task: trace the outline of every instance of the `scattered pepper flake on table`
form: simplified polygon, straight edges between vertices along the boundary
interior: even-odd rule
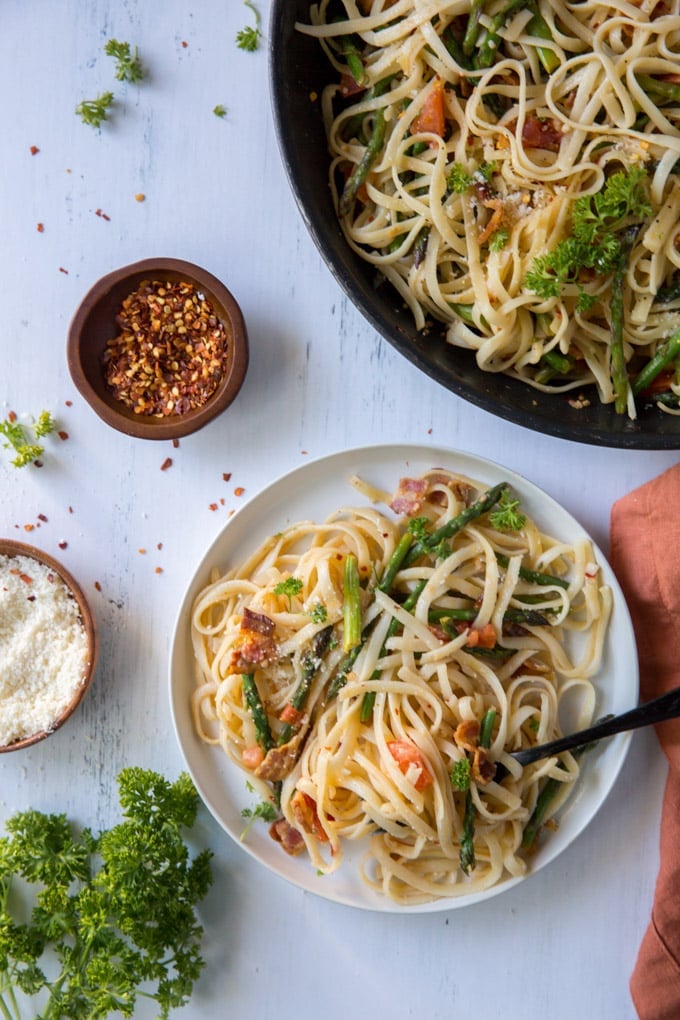
[[[45,228],[44,229],[44,224],[41,222],[39,222],[36,227],[36,228],[39,233],[43,233]]]
[[[144,280],[123,302],[116,320],[122,332],[107,342],[104,358],[104,369],[106,384],[114,396],[137,414],[160,417],[183,414],[203,406],[216,390],[222,378],[229,354],[231,336],[205,295],[191,284],[180,280],[172,281]]]
[[[161,471],[165,471],[171,467],[173,462],[171,458],[167,457],[161,465]]]
[[[36,146],[35,145],[31,145],[29,150],[31,155],[35,155],[39,153],[40,149]]]

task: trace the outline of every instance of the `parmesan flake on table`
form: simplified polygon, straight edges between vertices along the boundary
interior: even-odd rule
[[[88,660],[88,642],[77,602],[61,578],[51,568],[29,557],[0,555],[0,745],[5,745],[52,728],[61,714],[67,707],[85,678]]]

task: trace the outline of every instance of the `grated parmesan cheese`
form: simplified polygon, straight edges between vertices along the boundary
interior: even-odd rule
[[[77,602],[61,578],[47,566],[29,557],[0,555],[0,746],[52,729],[84,680],[88,663],[88,642]]]

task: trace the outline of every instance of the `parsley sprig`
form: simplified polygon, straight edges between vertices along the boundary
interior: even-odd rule
[[[121,42],[113,38],[108,40],[105,46],[105,54],[114,57],[116,64],[115,76],[117,80],[135,83],[141,81],[145,75],[137,47],[133,50],[128,42]]]
[[[240,840],[243,841],[257,819],[262,819],[269,822],[275,821],[278,816],[278,812],[274,804],[269,801],[261,801],[253,808],[245,808],[240,812],[243,818],[248,820],[246,825],[240,836]]]
[[[44,446],[36,441],[43,438],[55,430],[56,424],[50,413],[44,409],[34,424],[22,424],[10,417],[0,422],[0,434],[6,438],[7,442],[3,443],[3,448],[14,450],[16,455],[11,462],[13,466],[19,468],[35,462],[44,452]]]
[[[97,128],[108,119],[109,111],[113,104],[114,100],[113,92],[107,91],[97,96],[94,100],[83,100],[77,105],[75,110],[76,114],[80,116],[84,123]]]
[[[517,531],[521,530],[526,522],[526,516],[519,510],[520,504],[520,500],[513,497],[509,490],[505,490],[502,494],[496,508],[489,513],[489,521],[495,529],[505,531]]]
[[[88,828],[78,835],[65,815],[28,810],[15,815],[5,824],[8,835],[0,840],[0,1013],[8,1020],[20,1017],[16,991],[28,996],[40,995],[43,1017],[68,1017],[72,1020],[103,1018],[114,1012],[132,1017],[138,995],[157,1000],[160,1019],[188,1001],[204,963],[199,951],[202,929],[195,918],[194,905],[205,896],[211,883],[210,852],[206,850],[191,858],[182,833],[194,825],[199,799],[189,776],[184,772],[173,784],[148,769],[126,768],[117,777],[124,821],[96,835]],[[30,890],[34,894],[32,907],[23,901]],[[48,960],[51,978],[42,970]]]
[[[570,234],[560,242],[554,250],[536,258],[525,280],[526,287],[544,299],[559,297],[566,285],[573,284],[579,287],[577,311],[587,311],[596,299],[586,292],[581,283],[583,270],[592,271],[598,275],[606,275],[615,271],[620,264],[624,248],[622,241],[626,228],[647,218],[651,213],[646,184],[647,173],[643,167],[634,167],[627,172],[619,171],[609,177],[601,191],[593,195],[579,197],[574,204]]]
[[[255,26],[247,26],[238,31],[236,37],[236,42],[239,48],[251,52],[255,51],[258,47],[262,35],[261,28],[261,18],[258,10],[250,0],[244,0],[245,5],[253,12],[255,19]]]

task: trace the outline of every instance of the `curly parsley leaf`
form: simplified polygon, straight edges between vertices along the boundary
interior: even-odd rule
[[[326,606],[319,602],[317,602],[308,613],[313,622],[318,623],[325,623],[328,618],[328,611]]]
[[[145,75],[137,47],[132,50],[128,42],[121,42],[115,39],[109,39],[105,46],[105,53],[115,59],[116,63],[115,76],[117,80],[135,83],[141,81]]]
[[[525,286],[543,299],[558,297],[566,284],[574,284],[580,288],[577,310],[586,312],[596,299],[585,293],[580,283],[583,270],[606,275],[616,270],[621,260],[623,248],[621,234],[631,223],[640,222],[652,214],[646,186],[647,171],[641,167],[634,167],[628,172],[618,171],[609,177],[601,191],[593,195],[579,197],[574,204],[570,235],[563,239],[554,250],[536,258],[525,278]]]
[[[450,774],[450,779],[453,789],[461,792],[466,792],[470,789],[471,771],[470,760],[466,757],[454,762]]]
[[[236,42],[239,48],[249,52],[255,51],[258,47],[262,35],[261,28],[261,18],[258,10],[250,0],[244,0],[245,5],[253,12],[255,19],[255,26],[247,26],[238,31],[236,37]]]
[[[510,531],[508,530],[520,531],[526,522],[526,516],[518,509],[520,505],[520,500],[512,497],[508,490],[504,490],[496,508],[489,513],[489,519],[492,526],[498,530]]]
[[[285,580],[278,583],[273,589],[273,594],[285,596],[288,598],[289,611],[292,607],[292,597],[299,594],[303,588],[303,583],[301,580],[291,576]]]
[[[114,101],[114,97],[111,91],[100,94],[95,100],[83,100],[77,105],[75,110],[76,114],[80,116],[84,123],[97,128],[108,118],[109,111]]]
[[[239,837],[242,842],[257,819],[261,819],[268,822],[274,822],[278,816],[277,810],[273,803],[266,801],[261,801],[253,808],[246,808],[242,810],[241,815],[243,818],[248,819],[248,823]]]

